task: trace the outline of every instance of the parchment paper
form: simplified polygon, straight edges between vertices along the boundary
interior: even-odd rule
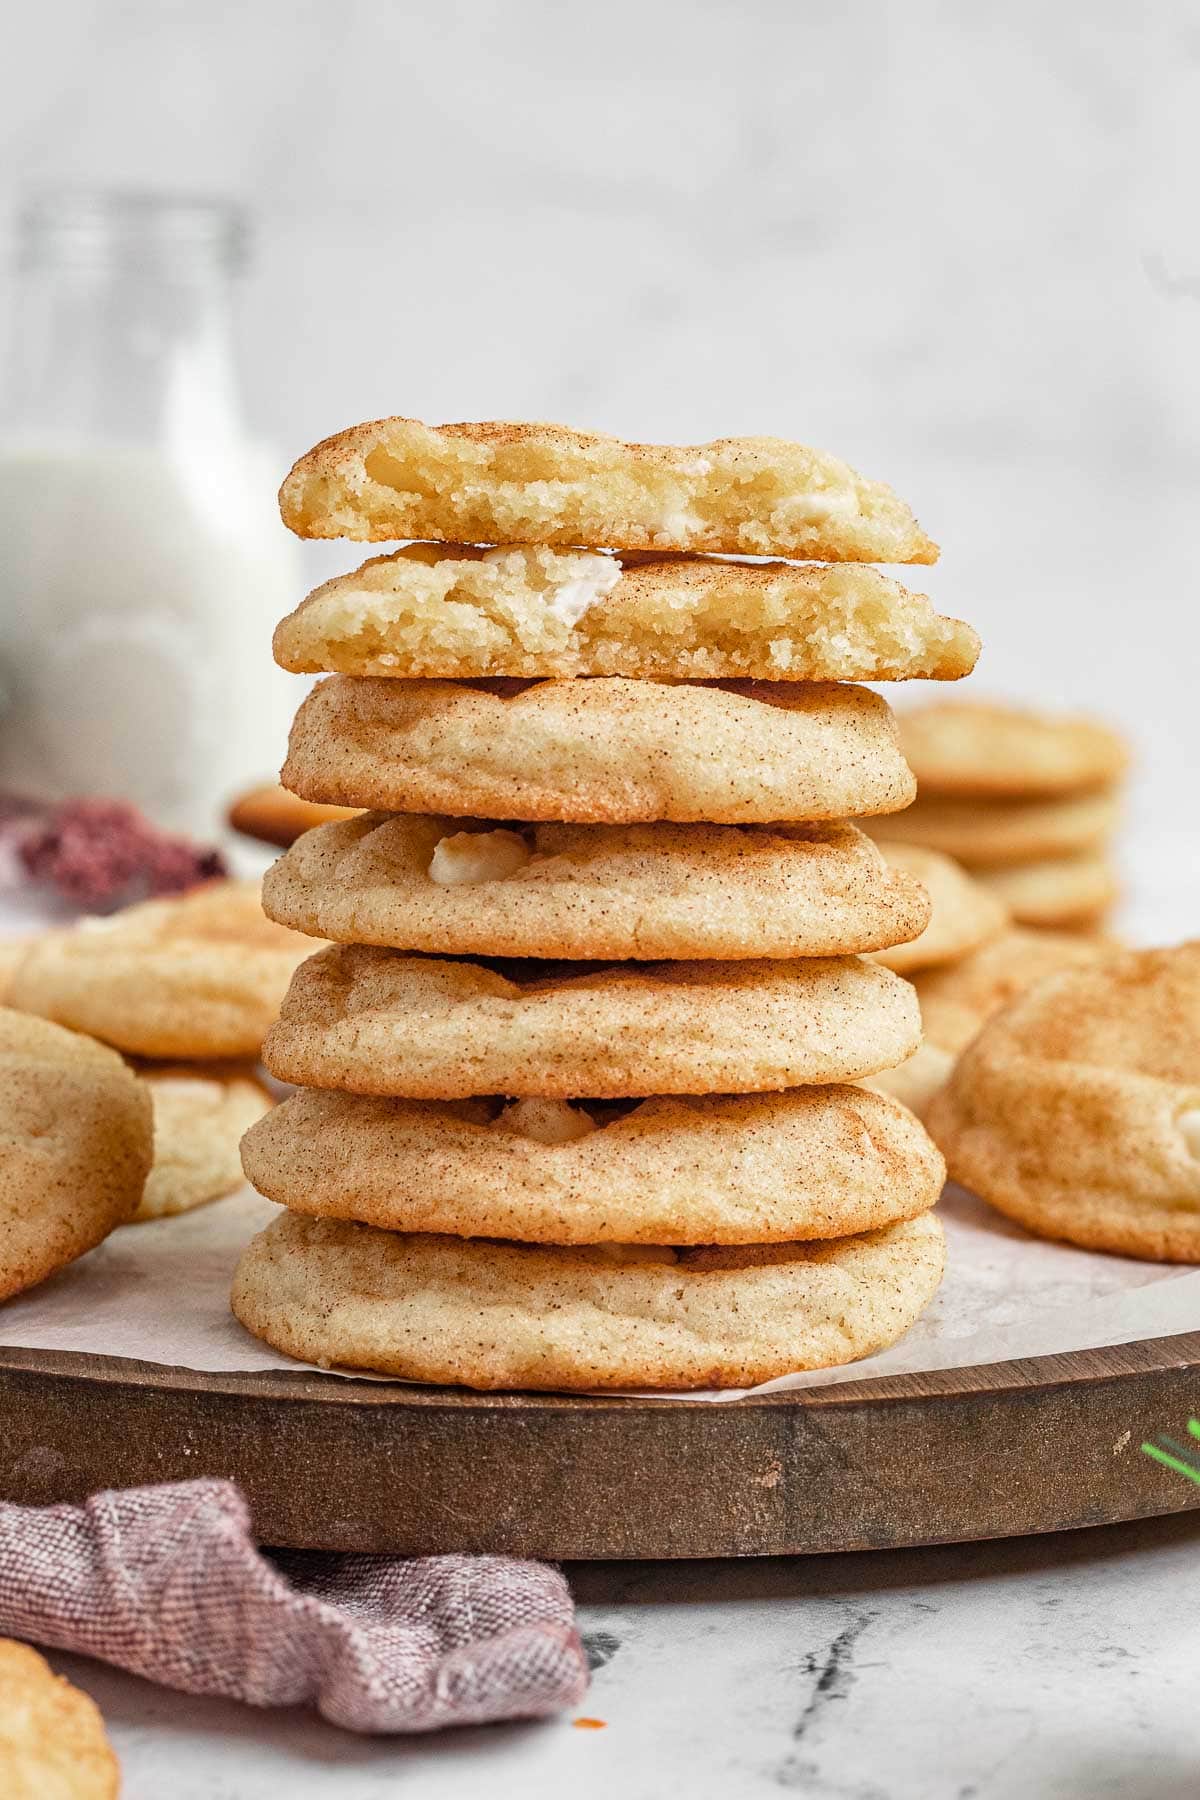
[[[951,1186],[939,1206],[948,1236],[948,1270],[942,1288],[930,1309],[898,1345],[846,1368],[784,1376],[758,1389],[686,1395],[698,1401],[723,1401],[751,1392],[845,1383],[888,1374],[913,1373],[1094,1348],[1200,1329],[1200,1271],[1091,1253],[1034,1239],[975,1198]],[[303,1368],[246,1333],[228,1310],[232,1274],[242,1247],[278,1213],[275,1206],[246,1189],[189,1215],[120,1229],[88,1256],[38,1288],[0,1306],[0,1346],[89,1352],[212,1372]],[[1128,940],[1170,942],[1192,933],[1200,913],[1200,867],[1186,866],[1176,843],[1131,861],[1148,877],[1170,870],[1174,880],[1147,880],[1123,923]],[[0,938],[46,927],[46,911],[16,895],[0,894]],[[1147,918],[1147,893],[1172,895],[1172,915]],[[237,854],[238,874],[260,874],[263,861]]]
[[[850,1382],[878,1375],[949,1368],[1102,1346],[1200,1328],[1200,1272],[1078,1251],[1028,1237],[973,1197],[951,1187],[940,1205],[949,1240],[948,1273],[936,1301],[905,1339],[889,1350],[845,1368],[782,1377],[755,1391]],[[295,1369],[303,1367],[247,1334],[229,1311],[228,1297],[236,1259],[250,1236],[278,1214],[275,1205],[246,1190],[186,1216],[122,1228],[86,1257],[46,1283],[0,1307],[0,1345],[89,1352],[214,1372]],[[711,1402],[739,1397],[728,1391],[686,1396]]]

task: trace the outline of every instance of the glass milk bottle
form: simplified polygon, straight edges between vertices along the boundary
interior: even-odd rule
[[[30,202],[20,222],[12,353],[0,405],[0,787],[39,798],[94,795],[131,800],[162,826],[211,837],[229,794],[277,770],[296,694],[269,656],[272,625],[297,599],[298,557],[275,509],[279,462],[245,437],[231,347],[231,287],[246,247],[242,214],[222,201],[120,193],[69,192]]]

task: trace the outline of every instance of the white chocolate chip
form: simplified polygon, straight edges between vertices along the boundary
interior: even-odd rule
[[[589,1135],[598,1128],[595,1121],[584,1111],[554,1099],[527,1098],[512,1102],[499,1116],[500,1121],[527,1137],[546,1145],[556,1145],[578,1140]]]
[[[547,591],[546,601],[547,609],[553,616],[573,628],[596,602],[611,593],[622,578],[622,567],[615,558],[601,555],[572,557],[572,567],[577,571],[572,578]]]
[[[524,582],[535,591],[537,599],[549,616],[571,630],[590,608],[616,588],[623,575],[622,565],[616,557],[593,551],[561,552],[542,551],[527,547],[498,547],[484,552],[481,562],[497,565],[510,580]]]
[[[1193,1157],[1200,1158],[1200,1109],[1192,1109],[1179,1115],[1177,1123],[1189,1152]]]
[[[693,533],[703,531],[705,522],[699,515],[684,506],[677,506],[662,516],[657,536],[668,543],[690,537]]]
[[[428,870],[431,880],[440,885],[458,885],[477,884],[510,876],[529,863],[531,854],[527,845],[518,833],[505,829],[483,832],[462,831],[440,839],[435,847]]]
[[[798,524],[820,524],[831,518],[846,518],[859,515],[858,497],[853,493],[823,490],[813,490],[796,496],[777,509],[779,523]]]

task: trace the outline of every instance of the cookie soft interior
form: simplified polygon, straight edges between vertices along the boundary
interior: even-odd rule
[[[403,417],[360,425],[321,443],[297,463],[283,484],[279,500],[285,524],[303,536],[380,540],[413,539],[492,544],[518,543],[809,557],[824,561],[933,562],[938,553],[905,504],[887,485],[865,479],[835,456],[775,438],[733,438],[687,447],[643,445],[548,424],[472,423],[433,427]]]
[[[939,615],[924,596],[910,592],[875,568],[853,565],[758,565],[684,557],[616,557],[537,545],[481,549],[417,544],[367,562],[355,572],[326,582],[276,629],[275,658],[293,672],[389,677],[594,676],[840,680],[954,679],[971,671],[978,653],[978,637],[966,624]]]

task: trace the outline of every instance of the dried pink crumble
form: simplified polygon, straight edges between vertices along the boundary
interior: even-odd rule
[[[6,796],[0,803],[0,832],[10,840],[20,870],[29,881],[48,885],[83,910],[100,911],[143,898],[177,894],[227,873],[226,861],[218,850],[195,845],[184,839],[163,833],[130,803],[82,797],[44,808]]]

